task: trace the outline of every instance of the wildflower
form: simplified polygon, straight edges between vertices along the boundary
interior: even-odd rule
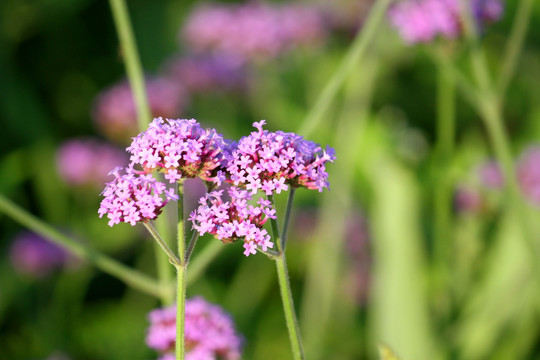
[[[161,209],[166,205],[169,200],[177,200],[178,198],[173,189],[167,189],[166,185],[158,181],[149,174],[136,174],[129,166],[125,173],[121,173],[122,168],[117,166],[110,174],[114,175],[115,179],[107,184],[102,194],[104,197],[98,211],[100,218],[106,214],[109,219],[108,226],[112,226],[121,222],[128,223],[133,226],[138,222],[154,219],[161,213]]]
[[[230,187],[227,192],[230,197],[230,201],[224,201],[223,196],[223,190],[213,191],[199,200],[200,206],[192,212],[189,220],[193,222],[193,227],[201,236],[206,233],[210,233],[225,243],[229,243],[242,239],[244,242],[244,255],[255,254],[258,246],[264,251],[273,247],[270,235],[263,227],[267,220],[276,218],[275,211],[271,206],[269,201],[262,199],[254,206],[248,202],[253,199],[247,190],[242,190],[235,187]]]
[[[392,24],[399,32],[401,37],[409,44],[425,42],[431,42],[438,36],[450,39],[455,39],[461,35],[463,30],[460,5],[458,0],[404,0],[394,5],[390,10],[388,15]],[[470,3],[472,14],[477,26],[480,28],[486,23],[496,21],[501,17],[503,9],[500,0],[474,0]]]
[[[142,173],[150,173],[154,171],[161,171],[170,183],[174,183],[183,178],[191,178],[200,177],[203,181],[219,184],[226,179],[222,167],[225,160],[224,153],[227,146],[222,136],[213,129],[203,129],[195,119],[188,120],[184,119],[173,120],[160,118],[155,118],[147,130],[134,138],[127,150],[131,155],[132,164],[142,166]]]
[[[517,169],[517,178],[523,194],[534,204],[540,206],[540,146],[534,146],[527,149],[521,156],[518,162]]]
[[[501,170],[499,164],[495,161],[488,161],[480,166],[477,171],[478,171],[478,175],[482,184],[487,188],[496,189],[501,189],[504,185],[504,178]]]
[[[173,79],[175,79],[180,83],[191,93],[206,93],[212,91],[227,91],[242,90],[246,88],[247,73],[244,61],[240,58],[225,54],[214,55],[206,54],[198,54],[174,58],[168,62],[165,68],[165,72]]]
[[[278,132],[270,132],[262,128],[266,121],[262,120],[253,124],[258,129],[242,139],[232,149],[229,156],[227,170],[230,175],[230,181],[236,186],[242,186],[254,193],[261,189],[268,195],[288,190],[288,186],[322,190],[329,187],[327,179],[328,175],[325,169],[325,163],[335,161],[334,149],[328,147],[325,151],[317,144],[306,140],[302,137],[293,133]]]
[[[54,270],[62,267],[66,264],[68,257],[67,253],[60,247],[46,240],[37,234],[30,232],[23,232],[16,236],[10,250],[10,255],[11,261],[14,267],[19,273],[29,275],[33,277],[40,278],[47,276]]]
[[[196,51],[210,51],[219,54],[223,53],[243,58],[247,60],[256,60],[274,58],[297,47],[318,45],[325,37],[326,31],[323,25],[322,17],[316,9],[310,7],[297,5],[273,5],[258,3],[252,3],[241,5],[221,5],[215,4],[199,7],[192,13],[181,33],[182,38]]]
[[[137,133],[137,111],[130,86],[127,81],[123,81],[115,85],[99,95],[95,103],[94,118],[96,124],[101,131],[108,137],[115,141],[124,142]],[[174,118],[179,116],[182,112],[187,102],[185,91],[177,82],[172,81],[159,77],[146,77],[146,90],[151,114],[155,117],[160,116]]]
[[[124,152],[114,146],[107,143],[92,139],[72,139],[62,144],[58,149],[56,159],[58,172],[65,182],[74,186],[89,185],[94,186],[101,185],[107,181],[107,177],[108,173],[114,166],[127,164],[128,158]]]
[[[233,360],[240,359],[240,355],[242,339],[235,329],[232,319],[219,306],[208,303],[201,296],[186,300],[185,311],[185,328],[186,360],[218,359]],[[174,353],[176,333],[176,310],[175,306],[166,308],[153,310],[149,315],[150,326],[147,333],[146,340],[147,345],[161,353],[160,360],[174,359]]]

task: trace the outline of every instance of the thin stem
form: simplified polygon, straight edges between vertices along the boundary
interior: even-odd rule
[[[26,227],[77,256],[88,261],[101,270],[119,279],[135,289],[159,298],[167,292],[167,288],[161,286],[153,279],[146,275],[124,265],[116,260],[87,247],[80,243],[66,236],[44,222],[29,213],[0,194],[0,211]]]
[[[510,36],[507,42],[504,60],[502,65],[498,83],[498,93],[501,103],[504,98],[507,89],[515,71],[518,59],[521,52],[532,14],[533,0],[520,0],[517,11],[514,19]]]
[[[185,235],[184,212],[183,208],[184,202],[184,189],[183,182],[181,179],[178,183],[178,219],[177,230],[178,256],[181,260],[180,264],[176,266],[177,272],[177,310],[176,333],[176,360],[184,360],[185,354],[185,309],[186,287],[186,276],[187,264],[185,254]]]
[[[276,262],[276,266],[283,308],[291,346],[294,360],[302,360],[305,358],[304,354],[303,345],[301,340],[297,317],[295,312],[293,299],[289,281],[288,271],[286,263],[286,259],[279,233],[279,227],[276,219],[270,219],[271,223],[272,234],[278,247],[278,254],[271,258]],[[268,195],[268,199],[274,207],[273,195]]]
[[[337,70],[323,89],[314,105],[309,112],[303,122],[298,133],[308,136],[319,124],[341,88],[350,75],[355,69],[367,48],[372,42],[375,36],[378,32],[378,26],[383,18],[389,5],[392,0],[377,0],[372,7],[366,21],[358,32],[352,44]]]
[[[145,81],[136,43],[134,37],[131,23],[126,4],[124,0],[109,0],[110,5],[119,39],[123,57],[125,62],[127,75],[131,86],[137,110],[137,117],[139,128],[142,129],[146,128],[151,118],[151,113],[148,104],[146,93]]]
[[[453,185],[449,176],[449,169],[453,151],[455,132],[455,85],[451,74],[444,63],[439,63],[438,70],[437,115],[436,174],[437,179],[436,184],[434,198],[435,238],[435,259],[439,262],[444,263],[444,259],[447,253],[448,245],[450,244],[452,227],[451,225],[452,197]]]
[[[287,235],[289,223],[292,207],[293,202],[296,189],[292,187],[290,187],[287,203],[286,209],[281,237],[281,245],[283,252],[286,250]]]
[[[180,260],[176,256],[174,253],[163,240],[151,222],[143,222],[143,224],[152,236],[167,255],[171,264],[175,265],[176,266],[181,264]]]
[[[186,264],[188,264],[192,253],[196,243],[199,237],[199,233],[197,231],[193,231],[192,234],[188,247],[186,251],[185,258],[184,260]]]
[[[275,219],[270,218],[271,228],[274,240],[277,246],[278,251],[280,254],[283,253],[282,241],[280,236],[279,227],[277,220]],[[274,199],[273,195],[267,195],[267,197],[273,208],[274,206]]]
[[[285,254],[283,253],[275,259],[277,270],[278,278],[284,313],[294,359],[299,360],[305,359],[304,352],[299,330],[298,323],[294,307],[293,299],[290,286]]]

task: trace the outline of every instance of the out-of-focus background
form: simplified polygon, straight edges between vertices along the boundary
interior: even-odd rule
[[[306,117],[345,56],[372,5],[370,0],[287,1],[263,3],[129,0],[128,5],[145,75],[150,106],[155,116],[193,118],[235,140],[250,133],[253,122],[266,119],[269,131],[308,132],[308,139],[336,149],[337,161],[327,166],[331,191],[297,191],[287,250],[293,294],[308,359],[373,359],[379,343],[387,344],[402,360],[441,359],[537,359],[540,355],[539,290],[532,259],[505,196],[504,182],[481,117],[458,89],[454,106],[456,130],[450,158],[442,166],[437,151],[438,66],[433,53],[443,54],[471,82],[468,44],[459,37],[448,41],[439,36],[429,43],[408,44],[385,17],[370,45],[319,123],[306,123]],[[142,227],[121,224],[111,228],[97,213],[108,171],[129,161],[124,149],[138,132],[134,107],[108,2],[91,0],[2,0],[0,6],[0,193],[73,239],[155,278],[154,244]],[[160,306],[158,299],[131,288],[90,264],[56,247],[0,213],[0,359],[144,360],[159,356],[145,344],[148,312]],[[242,359],[291,359],[274,264],[262,254],[243,257],[241,244],[224,245],[188,288],[188,297],[200,295],[229,312],[244,340]],[[540,53],[540,4],[533,2],[529,28],[504,99],[503,116],[519,183],[532,219],[540,219]],[[479,30],[492,78],[500,73],[519,1],[508,1],[499,19]],[[434,198],[440,185],[452,189],[446,231],[438,232]],[[194,182],[187,188],[187,208],[196,204],[199,188]],[[217,239],[204,236],[198,243],[193,260]],[[227,32],[227,23],[235,20],[246,27]],[[231,18],[223,9],[245,6]],[[285,198],[279,197],[277,210],[283,215]],[[229,37],[215,40],[218,33]]]

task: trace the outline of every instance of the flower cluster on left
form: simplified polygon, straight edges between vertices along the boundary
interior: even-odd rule
[[[220,184],[225,178],[222,168],[226,144],[222,137],[213,129],[203,129],[195,119],[171,119],[155,118],[148,129],[134,138],[127,150],[131,155],[129,164],[125,170],[118,167],[109,173],[114,175],[115,179],[107,184],[105,190],[101,193],[104,197],[99,208],[100,217],[107,215],[110,227],[123,221],[133,226],[138,222],[145,222],[155,218],[160,214],[161,210],[169,201],[178,199],[174,188],[168,188],[167,184],[153,177],[153,172],[162,172],[166,180],[173,183],[189,178],[199,177],[208,184],[210,188]]]

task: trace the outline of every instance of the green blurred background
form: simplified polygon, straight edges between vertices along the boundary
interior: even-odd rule
[[[481,210],[452,213],[452,228],[440,259],[434,247],[433,194],[439,183],[435,144],[437,71],[427,46],[407,47],[385,22],[370,48],[309,140],[335,147],[338,160],[328,167],[331,190],[320,194],[300,189],[295,202],[288,254],[293,293],[308,359],[375,359],[377,343],[387,343],[404,360],[445,359],[538,359],[540,334],[538,282],[531,273],[532,266],[502,192],[483,189],[474,170],[493,156],[482,122],[473,108],[458,95],[456,144],[446,175],[454,186],[467,185],[482,196]],[[156,276],[153,245],[141,228],[124,225],[111,229],[97,214],[100,188],[70,186],[58,176],[55,155],[61,142],[80,136],[102,138],[91,117],[96,95],[126,77],[108,2],[88,0],[3,0],[0,5],[0,193],[70,236],[150,275]],[[127,287],[84,261],[39,280],[15,272],[9,256],[12,240],[23,227],[0,214],[0,359],[45,359],[54,354],[71,359],[151,359],[157,357],[144,343],[148,312],[160,305],[157,299]],[[345,54],[352,39],[351,31],[334,31],[324,45],[312,51],[297,52],[273,62],[256,64],[250,71],[250,88],[246,94],[213,93],[193,96],[181,118],[194,118],[234,139],[249,133],[252,122],[266,118],[269,130],[298,131],[308,111]],[[239,243],[222,247],[222,251],[188,288],[188,296],[201,295],[229,311],[246,340],[243,359],[291,359],[273,263],[260,254],[244,258]],[[540,142],[540,3],[536,3],[516,74],[507,93],[503,116],[516,158],[528,146]],[[177,32],[196,1],[130,0],[128,4],[144,70],[149,74],[158,73],[166,59],[182,50]],[[497,74],[518,1],[507,1],[504,19],[488,28],[482,40],[492,72]],[[467,70],[467,54],[457,54],[457,67]],[[205,237],[199,241],[195,256],[214,239]],[[531,206],[531,216],[538,220],[540,213]],[[286,200],[279,198],[280,211]]]

